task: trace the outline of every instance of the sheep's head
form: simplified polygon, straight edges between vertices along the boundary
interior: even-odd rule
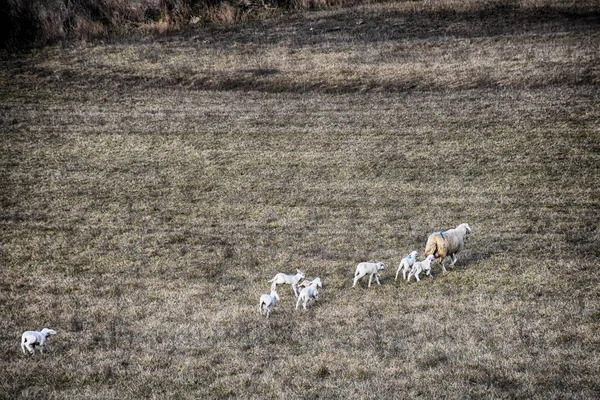
[[[322,287],[322,283],[319,277],[315,278],[312,282],[312,284],[316,284],[318,287]]]
[[[301,278],[299,279],[304,279],[305,277],[305,275],[301,270],[297,269],[297,275]]]
[[[426,261],[431,261],[436,257],[432,254],[430,254],[430,256],[429,254],[425,260]]]
[[[377,270],[381,270],[385,269],[385,264],[382,262],[378,262],[377,265]]]
[[[42,329],[41,333],[45,335],[46,336],[50,334],[53,335],[57,333],[55,330],[47,328],[43,328],[45,329]]]
[[[459,231],[464,232],[464,236],[471,234],[472,231],[470,227],[467,223],[462,223],[464,224],[460,224],[456,229]]]
[[[414,250],[416,251],[412,251],[409,255],[409,258],[416,258],[417,254],[418,256],[418,251]]]

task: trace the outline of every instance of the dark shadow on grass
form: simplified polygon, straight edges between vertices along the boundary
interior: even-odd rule
[[[257,30],[257,22],[238,25],[226,28],[211,27],[183,32],[179,35],[158,39],[170,48],[180,46],[185,48],[202,47],[219,48],[229,53],[234,45],[252,44],[247,51],[280,43],[291,51],[309,46],[324,52],[362,43],[399,43],[409,40],[445,40],[449,38],[470,38],[563,33],[568,32],[596,32],[600,30],[600,7],[571,5],[558,8],[554,7],[523,8],[509,4],[482,3],[469,12],[445,9],[424,11],[404,11],[382,8],[366,9],[348,8],[325,14],[319,20],[309,20],[300,13],[283,20],[264,20]],[[425,81],[416,74],[402,74],[388,79],[372,79],[348,76],[333,82],[326,76],[300,80],[275,68],[263,67],[231,71],[223,70],[199,72],[191,68],[178,68],[165,75],[143,75],[131,66],[97,71],[68,69],[57,71],[47,67],[40,67],[17,61],[5,61],[0,67],[8,71],[7,77],[17,79],[25,74],[33,80],[58,85],[72,84],[87,88],[106,88],[112,90],[128,90],[132,88],[168,88],[216,91],[255,91],[271,93],[301,93],[314,92],[334,94],[357,93],[373,91],[399,93],[419,91],[523,87],[597,85],[595,60],[590,60],[577,69],[546,77],[527,76],[500,83],[494,75],[485,71],[458,82]],[[196,37],[212,37],[207,44],[194,42],[192,34]]]
[[[543,83],[528,79],[510,84],[500,84],[490,76],[480,76],[451,87],[443,83],[425,82],[415,77],[404,77],[400,76],[389,79],[375,80],[349,79],[342,82],[334,82],[324,79],[314,79],[309,82],[298,82],[283,74],[269,70],[243,70],[232,72],[214,72],[208,75],[189,73],[166,76],[141,76],[138,71],[131,69],[130,73],[98,74],[87,72],[76,74],[71,71],[54,73],[46,68],[31,67],[30,74],[31,80],[43,79],[48,86],[56,85],[61,87],[68,83],[90,89],[105,89],[117,91],[127,91],[131,89],[151,89],[155,88],[185,90],[222,91],[254,91],[268,93],[304,93],[343,94],[374,92],[397,93],[481,89],[535,88],[556,86],[571,87],[596,84],[596,78],[591,68],[584,68],[577,73],[560,75],[555,78],[547,78]]]
[[[253,46],[270,45],[281,42],[296,47],[325,45],[331,47],[351,43],[397,41],[419,39],[443,39],[448,37],[465,38],[474,38],[526,34],[559,33],[570,31],[596,31],[600,26],[600,8],[574,3],[560,7],[547,6],[539,7],[522,7],[512,4],[499,4],[494,1],[471,5],[472,9],[458,10],[440,7],[436,9],[424,10],[398,10],[382,8],[365,9],[349,7],[329,13],[318,19],[307,19],[301,14],[293,15],[283,20],[267,20],[261,22],[261,29],[257,29],[253,23],[242,24],[231,27],[207,27],[200,36],[198,30],[188,31],[184,35],[193,35],[204,38],[211,36],[210,45],[229,47],[232,43],[252,44]],[[166,40],[177,40],[175,37]]]
[[[256,69],[250,69],[242,70],[241,72],[243,73],[250,74],[254,76],[262,77],[267,76],[279,74],[280,72],[278,69],[260,68]]]

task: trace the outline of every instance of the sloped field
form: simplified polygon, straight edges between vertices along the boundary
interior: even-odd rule
[[[230,27],[207,27],[168,37],[70,44],[36,50],[0,61],[0,317],[0,397],[5,398],[449,398],[597,398],[600,394],[600,279],[598,271],[600,253],[599,8],[592,6],[576,8],[551,3],[415,2],[370,5],[293,15]],[[411,250],[423,251],[428,234],[468,222],[473,230],[455,268],[443,276],[438,262],[434,264],[434,278],[408,283],[393,280],[398,263]],[[297,268],[324,281],[320,299],[306,311],[296,310],[292,290],[285,286],[269,320],[258,314],[258,299],[276,272],[294,272]],[[59,333],[49,339],[46,356],[25,357],[18,346],[21,331],[53,327]],[[381,286],[351,288],[355,264],[361,261],[385,261]]]

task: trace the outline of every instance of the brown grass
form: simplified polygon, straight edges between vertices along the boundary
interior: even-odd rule
[[[375,3],[228,26],[212,25],[165,37],[67,43],[0,60],[0,314],[5,325],[0,334],[0,398],[480,398],[597,398],[600,394],[599,208],[598,6],[551,2],[444,2]],[[427,234],[468,221],[473,231],[455,269],[444,275],[434,263],[434,279],[409,284],[392,281],[398,262],[413,249],[423,252]],[[258,300],[274,273],[298,269],[323,281],[320,300],[307,311],[295,311],[292,290],[284,287],[269,321],[258,314]],[[49,339],[46,356],[25,357],[18,348],[21,331],[48,326],[59,332]],[[350,288],[357,261],[386,261],[381,286]]]

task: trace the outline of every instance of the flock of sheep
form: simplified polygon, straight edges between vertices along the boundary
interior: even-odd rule
[[[431,277],[431,262],[436,258],[440,258],[443,272],[447,272],[444,263],[445,257],[451,257],[451,268],[456,262],[456,254],[462,250],[467,236],[472,232],[468,224],[464,223],[452,229],[431,234],[428,238],[424,254],[426,258],[422,261],[415,260],[418,252],[415,250],[401,260],[396,273],[395,280],[396,282],[400,271],[402,271],[404,280],[409,281],[414,276],[417,282],[421,281],[419,275],[424,272],[427,276]],[[297,299],[295,310],[302,303],[305,310],[310,300],[318,300],[318,287],[323,287],[319,276],[313,280],[302,280],[306,278],[304,274],[299,268],[295,274],[287,275],[279,272],[271,281],[271,293],[261,295],[259,303],[259,313],[268,317],[274,306],[275,302],[281,300],[275,287],[279,284],[290,284]],[[356,268],[352,287],[356,286],[357,282],[364,276],[369,275],[368,287],[370,287],[373,279],[380,285],[379,276],[379,271],[385,269],[385,264],[381,262],[374,263],[370,262],[360,262]],[[303,287],[298,294],[299,286]]]
[[[419,275],[424,272],[431,277],[431,263],[434,258],[440,258],[443,272],[446,273],[444,259],[449,256],[451,260],[450,268],[456,263],[456,256],[464,247],[465,240],[471,229],[468,224],[464,223],[453,229],[431,234],[428,238],[424,255],[426,259],[422,261],[416,261],[417,251],[412,252],[400,261],[395,278],[396,281],[401,270],[403,274],[403,279],[409,282],[413,275],[416,281],[420,281]],[[268,317],[274,306],[275,302],[280,300],[276,287],[281,284],[290,284],[297,299],[295,310],[302,303],[305,310],[307,305],[311,300],[316,301],[318,297],[318,288],[322,287],[321,279],[317,277],[312,280],[305,280],[305,274],[298,269],[296,274],[290,275],[279,273],[271,280],[271,294],[264,294],[260,297],[259,306],[259,313]],[[43,355],[47,336],[57,334],[53,329],[45,328],[40,331],[27,331],[22,334],[21,347],[24,354],[34,354],[37,345]],[[354,275],[353,287],[357,285],[358,280],[369,274],[369,288],[374,277],[379,286],[379,273],[385,266],[383,262],[372,263],[368,262],[362,262],[357,265]]]

